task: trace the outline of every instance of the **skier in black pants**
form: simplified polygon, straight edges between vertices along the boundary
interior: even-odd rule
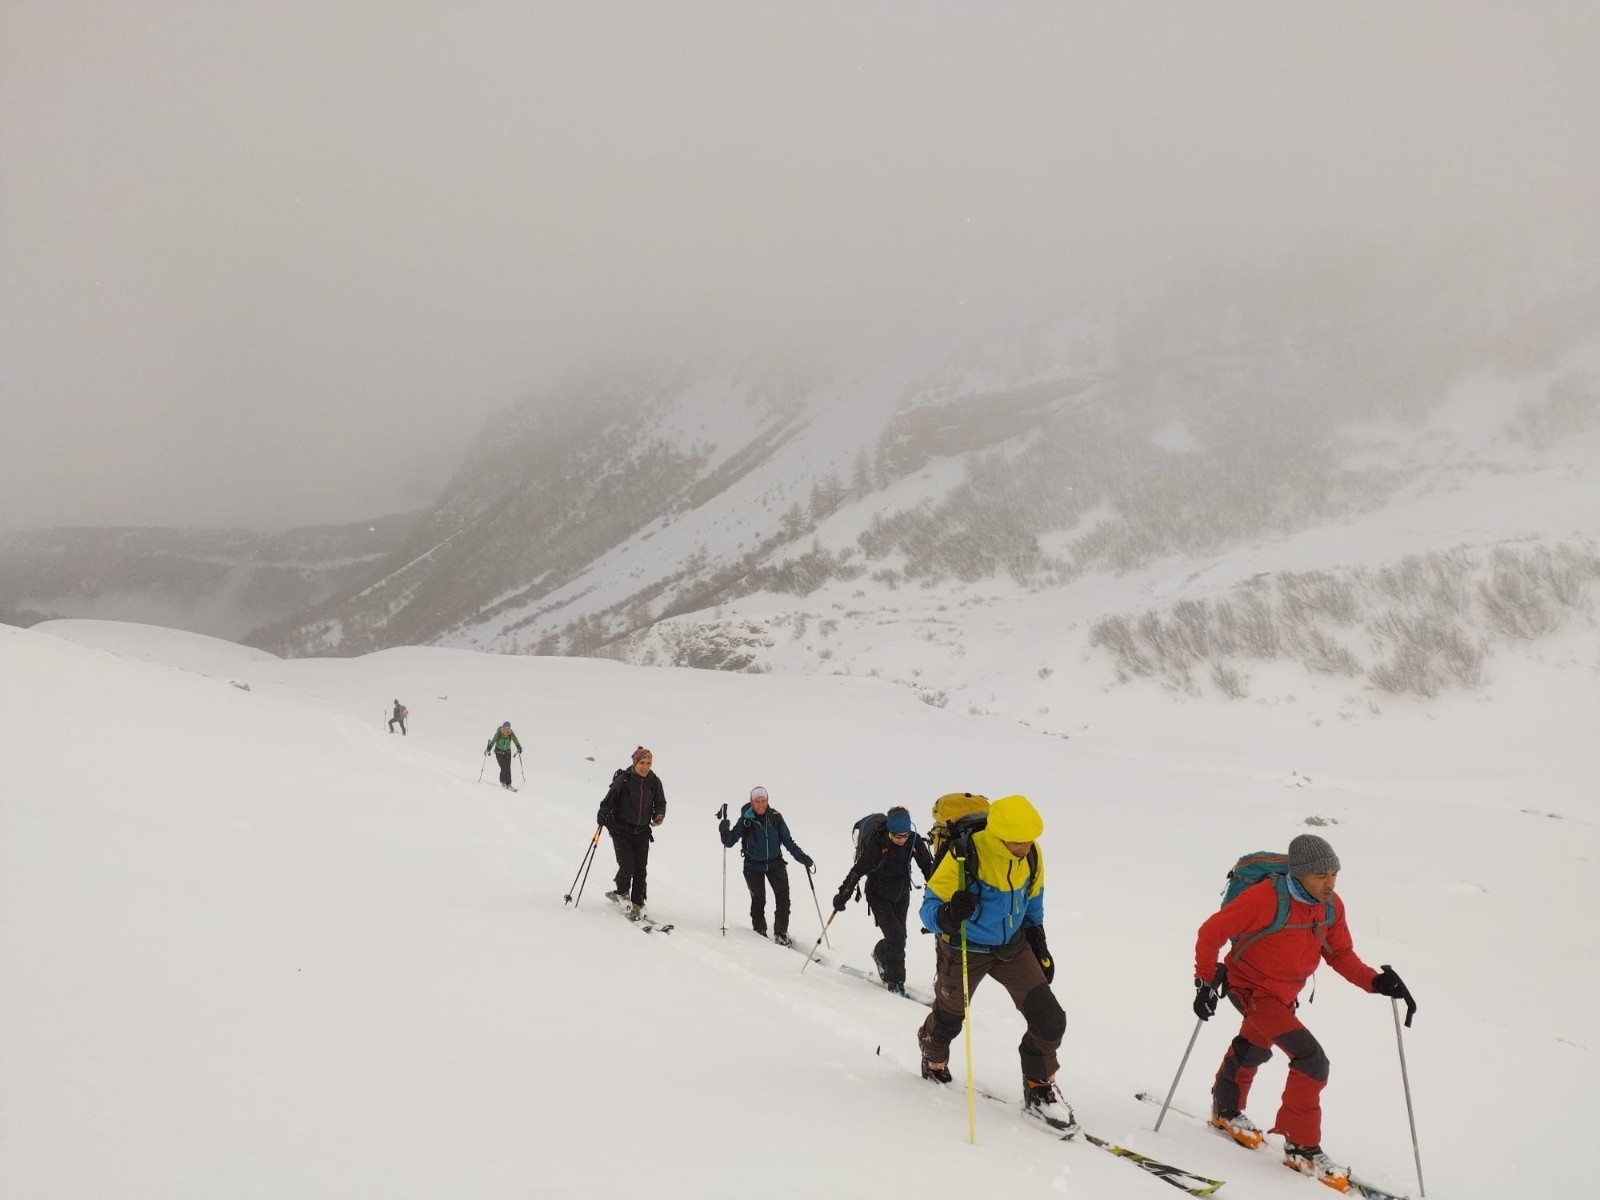
[[[913,857],[926,882],[933,870],[932,856],[923,838],[913,830],[908,810],[899,806],[890,808],[883,819],[867,819],[861,826],[856,858],[833,901],[834,912],[843,913],[859,880],[865,878],[865,897],[874,920],[883,935],[874,949],[873,959],[888,990],[905,995],[907,920],[911,881],[910,868]]]
[[[520,758],[522,751],[522,746],[509,721],[505,721],[491,737],[483,753],[487,756],[491,751],[495,754],[499,767],[499,776],[501,787],[510,790],[514,790],[511,773],[512,745],[516,746],[516,754]]]
[[[398,723],[403,736],[407,733],[405,722],[409,710],[396,698],[393,703],[393,710],[392,715],[388,722],[388,732],[393,733],[395,725]]]
[[[665,819],[666,803],[662,781],[653,772],[653,754],[641,745],[633,752],[631,768],[618,769],[597,813],[597,822],[610,833],[617,864],[614,890],[606,894],[608,898],[627,906],[629,916],[636,920],[644,916],[649,847],[653,840],[652,827],[661,825]]]
[[[724,807],[719,824],[719,834],[724,847],[730,847],[742,840],[745,880],[751,896],[751,916],[753,928],[763,936],[767,935],[765,904],[766,883],[771,882],[774,901],[773,940],[782,945],[792,945],[788,932],[790,913],[790,893],[786,861],[781,854],[785,846],[808,871],[814,871],[814,861],[795,843],[781,814],[771,808],[768,792],[763,786],[751,790],[749,802],[742,809],[736,826],[730,827]]]

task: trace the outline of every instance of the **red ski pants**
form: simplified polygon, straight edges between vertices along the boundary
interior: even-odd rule
[[[1233,1040],[1217,1074],[1213,1089],[1214,1109],[1219,1112],[1244,1111],[1256,1069],[1270,1059],[1274,1045],[1289,1058],[1289,1072],[1280,1107],[1270,1132],[1281,1133],[1287,1140],[1301,1146],[1320,1146],[1321,1115],[1320,1096],[1329,1075],[1329,1060],[1316,1039],[1295,1016],[1293,1008],[1265,992],[1230,992],[1228,998],[1245,1017],[1238,1036]]]

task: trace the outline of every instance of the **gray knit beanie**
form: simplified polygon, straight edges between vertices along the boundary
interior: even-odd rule
[[[1327,872],[1336,872],[1340,870],[1340,861],[1330,844],[1325,839],[1313,834],[1300,834],[1290,842],[1288,850],[1288,866],[1290,874],[1299,877]]]

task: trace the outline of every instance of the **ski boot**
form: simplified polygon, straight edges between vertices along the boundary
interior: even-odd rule
[[[947,1063],[935,1065],[930,1062],[924,1053],[921,1058],[921,1078],[940,1084],[950,1084],[953,1080]]]
[[[1337,1165],[1319,1146],[1301,1146],[1286,1140],[1284,1146],[1284,1164],[1303,1174],[1311,1176],[1324,1185],[1342,1193],[1348,1191],[1350,1184],[1348,1167]]]
[[[1238,1112],[1214,1112],[1209,1122],[1213,1127],[1229,1136],[1239,1144],[1249,1149],[1259,1148],[1264,1139],[1264,1135],[1247,1116]]]
[[[1023,1113],[1042,1121],[1065,1136],[1075,1134],[1078,1128],[1074,1113],[1053,1081],[1040,1082],[1024,1079]]]

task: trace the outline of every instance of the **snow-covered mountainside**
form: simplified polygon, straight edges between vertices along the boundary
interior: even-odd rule
[[[930,703],[1016,709],[998,697],[1028,692],[1027,713],[1048,707],[1049,676],[1064,669],[1258,700],[1319,685],[1341,688],[1341,709],[1366,709],[1386,695],[1430,696],[1492,680],[1495,648],[1592,622],[1600,488],[1600,284],[1584,264],[1524,275],[1464,254],[1449,261],[1348,261],[1217,281],[1104,311],[1086,311],[1008,339],[830,365],[660,364],[529,404],[494,422],[417,537],[361,585],[251,639],[278,654],[360,653],[383,646],[426,643],[517,653],[603,655],[646,664],[898,676],[884,648],[915,640],[925,661],[910,682]],[[974,639],[1025,640],[1039,660],[1030,680],[994,679]]]

